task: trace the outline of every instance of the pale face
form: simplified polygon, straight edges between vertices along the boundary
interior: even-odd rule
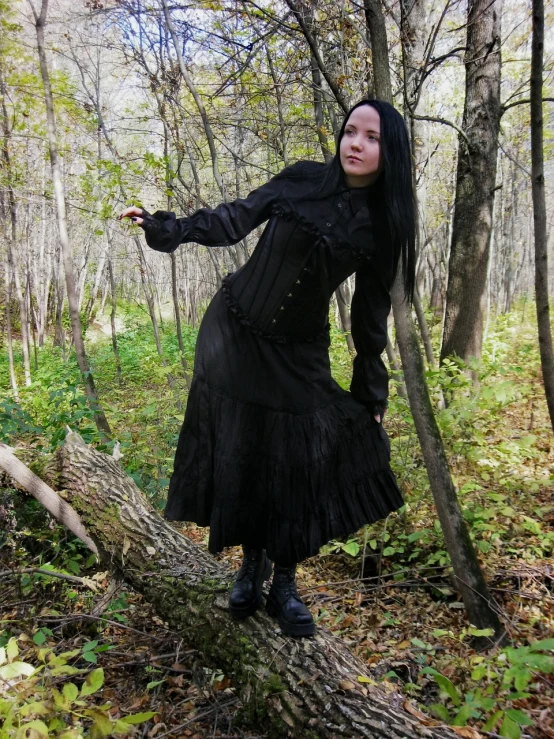
[[[348,187],[365,187],[373,183],[382,171],[382,160],[380,140],[380,117],[376,109],[369,105],[362,105],[355,109],[349,117],[340,146],[340,160]]]

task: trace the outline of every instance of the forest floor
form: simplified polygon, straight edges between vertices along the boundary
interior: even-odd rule
[[[299,586],[318,623],[341,637],[371,668],[377,682],[405,693],[407,704],[451,725],[462,737],[554,738],[554,444],[543,395],[532,306],[528,305],[491,323],[479,376],[479,387],[472,386],[459,366],[427,373],[433,398],[445,392],[449,407],[437,414],[464,513],[486,577],[507,630],[509,643],[481,654],[472,650],[471,639],[476,634],[452,585],[451,570],[406,402],[393,391],[385,425],[391,438],[394,468],[406,501],[403,510],[341,542],[333,542],[299,567]],[[265,737],[262,727],[246,727],[231,678],[209,664],[161,621],[139,595],[112,581],[78,541],[68,536],[32,501],[0,483],[0,679],[0,720],[13,705],[19,717],[0,728],[0,739],[16,736],[19,723],[42,721],[50,737],[109,736],[128,731],[142,737]],[[165,326],[164,345],[170,368],[161,367],[142,314],[129,310],[122,320],[127,330],[119,337],[124,380],[118,383],[108,338],[89,343],[92,365],[107,414],[124,456],[121,463],[156,505],[161,509],[182,414],[167,383],[167,372],[183,377],[171,324]],[[65,424],[77,429],[90,443],[98,443],[80,388],[74,361],[64,361],[60,350],[49,346],[39,353],[33,388],[21,390],[21,402],[0,401],[0,430],[3,440],[49,452],[63,440]],[[342,336],[335,334],[331,351],[334,376],[347,388],[351,365]],[[41,676],[7,684],[4,668],[18,660],[42,668]],[[207,545],[207,530],[184,524],[183,531],[202,547]],[[236,569],[240,562],[240,549],[232,548],[217,557]],[[187,358],[192,363],[196,331],[188,327],[185,337]],[[9,389],[5,357],[0,355],[0,391]],[[90,685],[79,688],[80,708],[69,684]],[[102,703],[95,699],[102,677]],[[179,391],[185,396],[184,382],[178,378]],[[43,708],[25,708],[32,701]]]

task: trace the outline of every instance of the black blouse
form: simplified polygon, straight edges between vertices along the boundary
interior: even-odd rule
[[[295,177],[300,163],[290,167],[244,198],[212,208],[202,208],[186,218],[176,218],[174,213],[162,211],[145,215],[144,229],[147,243],[153,249],[168,253],[174,251],[180,244],[192,242],[211,247],[234,245],[262,223],[267,223],[252,255],[245,265],[224,279],[222,288],[230,309],[255,332],[267,339],[282,342],[319,340],[328,334],[329,301],[334,291],[351,274],[356,273],[356,283],[351,307],[352,335],[356,350],[350,389],[353,395],[373,413],[382,413],[387,406],[388,374],[381,357],[387,342],[387,318],[391,308],[390,292],[395,266],[393,256],[384,238],[380,237],[381,209],[375,203],[375,188],[339,188],[325,199],[306,199],[314,188],[314,181]]]

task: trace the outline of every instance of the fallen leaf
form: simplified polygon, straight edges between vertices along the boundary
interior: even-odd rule
[[[339,688],[342,690],[352,690],[356,688],[356,686],[352,681],[348,680],[341,680],[339,684]]]
[[[476,730],[470,727],[466,727],[450,726],[450,730],[451,729],[460,736],[464,737],[466,739],[483,739],[483,735]]]
[[[171,669],[178,672],[188,672],[190,671],[187,667],[186,665],[179,663],[176,662],[171,665]]]
[[[160,731],[168,729],[164,723],[161,722],[157,724],[148,732],[148,735],[149,739],[151,739],[156,736],[156,734],[160,733]]]
[[[437,722],[432,720],[427,716],[417,709],[414,705],[407,701],[403,702],[403,708],[409,713],[420,720],[421,723],[425,725],[437,725]]]

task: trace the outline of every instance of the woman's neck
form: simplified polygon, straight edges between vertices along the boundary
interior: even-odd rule
[[[345,181],[348,188],[353,189],[361,189],[369,187],[375,183],[379,177],[380,173],[373,173],[366,175],[347,175],[343,173],[343,177]]]

